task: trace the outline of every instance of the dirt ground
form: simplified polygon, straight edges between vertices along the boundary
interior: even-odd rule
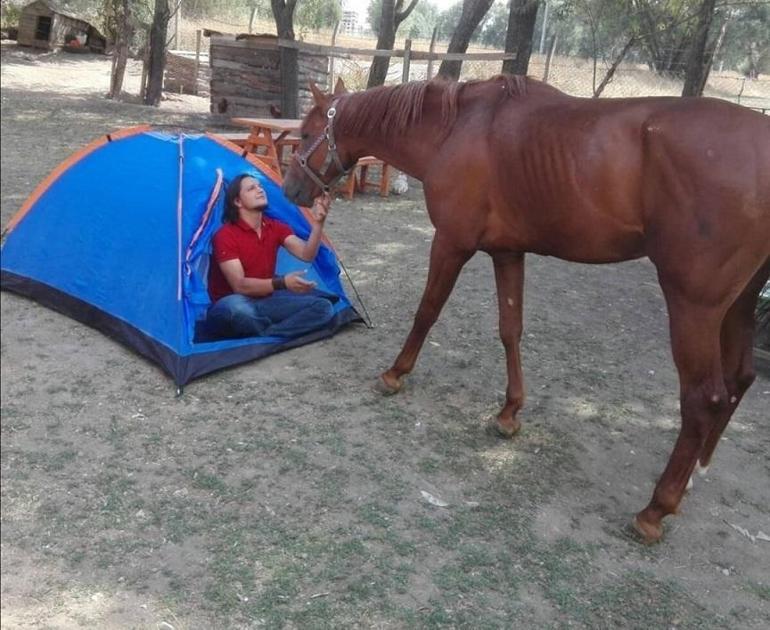
[[[425,280],[431,229],[418,188],[385,200],[368,194],[334,204],[327,228],[371,314],[375,329],[356,324],[329,340],[217,373],[191,383],[177,399],[172,382],[153,365],[93,330],[18,296],[2,293],[2,628],[10,628],[696,628],[770,628],[770,541],[757,534],[770,534],[770,378],[760,375],[725,434],[708,475],[698,479],[679,516],[668,518],[663,543],[642,547],[627,530],[631,516],[645,505],[674,443],[678,426],[678,386],[670,355],[665,308],[649,261],[590,267],[530,255],[526,288],[523,359],[528,395],[521,434],[509,442],[487,434],[484,424],[501,404],[505,382],[491,263],[484,254],[469,261],[402,394],[383,398],[372,389],[376,375],[391,364],[408,330]],[[165,101],[159,110],[104,99],[109,61],[89,56],[37,55],[2,46],[2,224],[7,222],[36,184],[66,156],[99,135],[138,122],[211,128],[206,101],[190,97]]]

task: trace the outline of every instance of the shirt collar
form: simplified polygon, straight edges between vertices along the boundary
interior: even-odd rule
[[[254,228],[241,218],[239,218],[235,224],[240,228],[248,232],[256,232],[256,229]],[[272,222],[270,218],[263,213],[261,223],[262,228],[268,227]]]

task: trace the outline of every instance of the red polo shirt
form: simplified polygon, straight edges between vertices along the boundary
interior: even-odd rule
[[[225,223],[213,237],[213,253],[209,276],[209,294],[213,302],[234,293],[221,270],[219,264],[228,260],[239,259],[243,266],[246,277],[266,279],[274,276],[278,249],[287,237],[293,234],[292,228],[277,220],[269,218],[263,215],[260,235],[244,221],[239,219],[237,223]]]

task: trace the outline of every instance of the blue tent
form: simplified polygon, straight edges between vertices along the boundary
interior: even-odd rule
[[[339,279],[339,267],[333,250],[325,243],[307,274],[334,303],[336,317],[328,327],[295,339],[262,337],[216,340],[205,334],[205,314],[210,302],[206,289],[211,238],[222,222],[224,192],[229,179],[246,171],[261,181],[270,202],[267,214],[288,223],[299,236],[305,238],[311,229],[303,211],[286,200],[271,171],[236,146],[214,136],[164,133],[141,126],[101,137],[65,161],[33,193],[8,226],[2,248],[1,289],[19,293],[96,328],[158,363],[180,386],[203,374],[330,336],[347,323],[360,319],[348,300]],[[278,262],[279,273],[309,266],[283,251]]]

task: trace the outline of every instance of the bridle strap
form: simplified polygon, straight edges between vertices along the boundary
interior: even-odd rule
[[[334,135],[333,124],[337,111],[336,106],[339,99],[335,99],[327,112],[327,123],[323,133],[317,137],[310,147],[303,154],[294,154],[302,170],[327,194],[337,182],[350,173],[352,166],[346,169],[338,154]],[[309,166],[309,159],[325,140],[327,142],[328,150],[320,169],[317,173]],[[321,177],[326,175],[333,161],[339,173],[328,182],[324,182]]]

